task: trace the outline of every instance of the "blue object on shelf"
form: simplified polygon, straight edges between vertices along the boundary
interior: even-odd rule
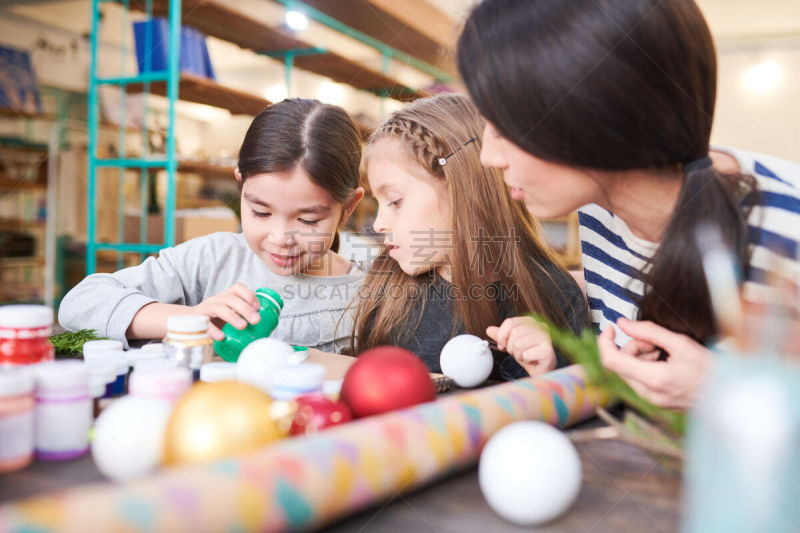
[[[166,19],[158,17],[144,21],[134,22],[134,35],[139,73],[150,72],[161,72],[167,70],[168,40],[168,23]],[[211,79],[216,79],[210,60],[204,35],[194,28],[182,25],[181,30],[180,61],[180,71]],[[151,45],[148,51],[146,46],[148,27],[152,33],[150,40]],[[149,53],[149,69],[145,61]]]
[[[40,113],[42,109],[36,78],[28,52],[10,47],[0,46],[0,107],[12,109],[32,114]]]

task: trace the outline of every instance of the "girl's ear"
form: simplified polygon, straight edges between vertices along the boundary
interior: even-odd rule
[[[242,177],[240,171],[238,167],[235,167],[234,171],[234,175],[237,182],[241,185],[242,183]]]
[[[365,192],[362,187],[357,187],[355,190],[351,199],[346,205],[340,223],[340,225],[344,224],[349,218],[355,209],[359,202],[364,198]]]

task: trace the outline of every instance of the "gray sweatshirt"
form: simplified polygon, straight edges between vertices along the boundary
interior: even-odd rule
[[[158,257],[149,257],[142,264],[110,274],[100,273],[88,276],[67,294],[60,305],[58,320],[68,330],[95,329],[99,335],[125,341],[125,334],[135,314],[146,304],[156,302],[193,306],[239,282],[252,289],[267,287],[277,291],[283,298],[285,305],[272,337],[294,344],[315,348],[328,352],[337,352],[348,344],[353,322],[349,313],[343,317],[343,313],[352,299],[356,297],[365,277],[365,272],[356,265],[347,275],[331,277],[302,275],[280,276],[271,272],[263,262],[248,246],[242,234],[220,232],[190,240],[177,246],[161,250]]]

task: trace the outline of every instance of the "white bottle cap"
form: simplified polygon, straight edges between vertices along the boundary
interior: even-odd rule
[[[144,359],[134,362],[133,367],[134,372],[138,370],[148,370],[170,368],[178,366],[178,362],[172,358],[160,357],[162,358]]]
[[[88,386],[88,377],[89,373],[86,366],[83,362],[76,360],[71,360],[65,361],[51,361],[35,365],[34,370],[36,386],[38,390],[51,390],[74,389],[87,390]]]
[[[122,375],[127,373],[128,369],[128,360],[124,351],[116,349],[90,349],[88,352],[84,350],[84,361],[87,365],[102,364],[113,364],[116,368],[117,375]]]
[[[321,391],[326,371],[324,365],[313,363],[305,363],[297,365],[288,365],[275,368],[271,377],[270,395],[277,400],[290,400],[299,396]]]
[[[4,368],[0,367],[0,398],[5,398],[18,396],[32,393],[34,388],[34,376],[32,370],[27,367],[8,367]]]
[[[204,382],[235,381],[236,379],[236,363],[228,362],[212,362],[201,365],[200,369],[200,380]]]
[[[166,368],[142,370],[138,369],[133,372],[129,379],[129,394],[133,396],[162,398],[172,401],[176,400],[192,386],[192,374],[188,368],[175,366]]]
[[[182,339],[194,339],[206,337],[209,324],[209,317],[201,315],[177,315],[167,318],[167,338]]]
[[[38,305],[9,305],[5,306],[0,306],[0,328],[38,328],[51,326],[53,322],[53,313],[52,309],[46,306]]]
[[[150,343],[144,345],[140,348],[142,352],[153,353],[163,353],[163,343]]]
[[[87,341],[83,346],[82,350],[83,354],[94,351],[117,350],[123,350],[123,344],[121,341],[112,339],[102,339],[100,340]]]
[[[159,351],[152,350],[150,351],[146,351],[142,349],[131,349],[125,352],[128,366],[132,368],[135,367],[136,363],[140,361],[165,359],[165,356]]]

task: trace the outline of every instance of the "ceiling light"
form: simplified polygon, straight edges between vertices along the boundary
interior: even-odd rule
[[[285,14],[285,21],[287,26],[291,29],[297,31],[302,31],[308,28],[308,19],[304,13],[298,11],[292,10],[288,10]]]

